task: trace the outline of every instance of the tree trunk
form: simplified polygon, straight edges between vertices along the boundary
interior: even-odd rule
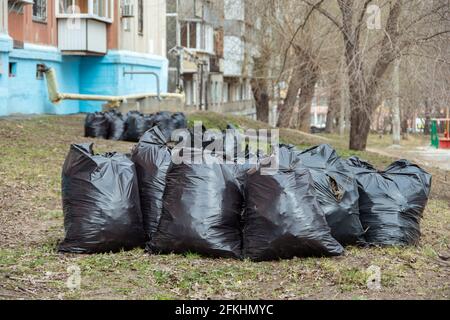
[[[298,104],[299,104],[299,110],[297,124],[296,128],[301,131],[309,133],[311,130],[311,113],[312,101],[315,94],[315,90],[318,79],[317,69],[313,69],[308,77],[304,77]]]
[[[365,95],[365,90],[363,90],[361,82],[359,81],[359,77],[355,77],[356,73],[362,77],[362,71],[354,64],[350,64],[349,70],[353,75],[349,74],[349,91],[350,115],[350,143],[349,147],[351,150],[362,151],[366,150],[368,136],[369,136],[371,121],[371,116],[373,108],[373,104],[369,99],[373,98],[374,92],[367,92]]]
[[[401,130],[400,107],[400,61],[398,58],[394,66],[393,77],[394,95],[394,99],[392,107],[392,114],[393,136],[393,145],[400,145],[401,139]]]
[[[430,106],[428,98],[426,98],[425,103],[425,116],[424,131],[424,135],[430,135],[431,131],[431,113]]]
[[[366,149],[367,145],[367,142],[370,130],[370,117],[365,110],[359,108],[352,111],[351,116],[350,142],[350,146],[349,146],[351,150],[358,150],[362,151]]]
[[[346,120],[348,123],[348,112],[347,112],[349,108],[349,82],[348,77],[343,67],[345,64],[345,58],[343,64],[342,62],[341,73],[341,90],[339,100],[339,128],[339,134],[340,136],[344,136],[346,127]]]
[[[365,78],[364,67],[364,61],[361,60],[360,39],[364,15],[360,15],[360,20],[355,27],[353,23],[354,18],[353,1],[349,1],[339,0],[338,2],[342,16],[342,31],[344,40],[346,64],[348,73],[348,80],[351,117],[350,150],[362,151],[366,148],[368,136],[370,131],[371,117],[373,112],[377,106],[377,99],[378,87],[381,80],[391,62],[395,60],[396,50],[399,38],[398,23],[403,2],[401,1],[395,1],[390,8],[386,22],[385,35],[382,41],[377,60],[369,72],[369,78]],[[364,3],[370,4],[370,1]]]
[[[301,87],[302,82],[301,81],[302,74],[299,67],[295,69],[289,82],[287,95],[282,106],[281,105],[278,122],[278,127],[287,128],[291,127],[292,120],[294,113],[294,109],[297,102],[299,91]]]
[[[330,90],[330,94],[328,104],[328,110],[327,114],[325,132],[327,133],[331,133],[335,132],[336,126],[334,122],[336,118],[337,111],[339,107],[338,87],[337,89],[336,84],[335,82],[332,86]]]
[[[281,108],[278,123],[278,127],[293,128],[299,129],[306,132],[310,132],[310,122],[311,102],[314,96],[315,87],[319,77],[318,75],[319,69],[315,62],[313,61],[311,56],[300,47],[294,45],[296,57],[298,62],[298,66],[294,68],[289,84],[286,98]],[[299,108],[298,119],[293,119],[295,108],[298,102]],[[293,120],[297,120],[295,124]]]
[[[360,77],[350,76],[349,83],[350,122],[350,142],[349,147],[351,150],[362,151],[366,150],[368,137],[370,132],[371,118],[373,111],[378,103],[374,100],[376,95],[375,87],[369,89],[363,88],[359,78],[363,78],[363,73],[361,69],[354,64],[350,64],[349,68],[349,72],[360,75]]]
[[[255,101],[257,114],[257,120],[267,123],[269,122],[269,96],[267,90],[267,85],[265,80],[251,80],[251,86],[252,90]]]
[[[339,135],[342,136],[345,134],[346,120],[347,103],[347,98],[346,100],[344,90],[341,94],[340,108],[339,117]]]
[[[408,133],[409,125],[407,115],[403,114],[403,119],[402,117],[401,125],[402,139],[404,140],[408,140],[409,138],[409,131]]]
[[[335,122],[334,124],[335,119],[334,114],[335,116],[335,110],[329,104],[326,120],[325,132],[331,134],[329,133],[333,133],[335,130]]]

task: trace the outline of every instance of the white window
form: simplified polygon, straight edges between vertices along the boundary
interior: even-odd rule
[[[197,48],[197,23],[193,22],[182,22],[181,27],[181,46],[182,46],[186,48],[193,48],[193,49]]]
[[[114,0],[58,0],[59,5],[57,6],[57,10],[56,14],[57,18],[86,18],[95,19],[106,22],[111,23],[113,22],[114,10]]]
[[[205,25],[205,45],[204,49],[208,52],[213,53],[214,51],[214,31],[213,27],[209,25]]]
[[[214,85],[214,102],[217,103],[220,101],[219,96],[220,98],[219,91],[219,83],[216,81]]]
[[[185,80],[185,85],[186,103],[187,105],[191,105],[193,104],[192,91],[192,82],[187,80],[186,82]]]
[[[206,51],[212,53],[214,52],[214,30],[212,26],[204,24],[199,22],[191,21],[184,21],[180,23],[181,42],[181,46],[194,49]]]
[[[33,20],[44,22],[47,20],[47,0],[34,0],[32,11],[32,14]]]
[[[228,83],[224,82],[223,85],[222,97],[222,101],[225,103],[229,101],[228,96],[229,98],[229,87]]]
[[[96,15],[100,17],[106,17],[107,15],[107,0],[93,0],[93,11],[94,15]]]
[[[220,98],[221,98],[219,89],[220,91],[219,82],[217,81],[213,81],[215,82],[211,82],[211,86],[212,90],[211,95],[211,102],[215,104],[216,103],[220,103]]]

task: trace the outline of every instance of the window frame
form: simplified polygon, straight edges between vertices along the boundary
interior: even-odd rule
[[[57,0],[54,1],[55,5],[56,18],[66,18],[93,19],[107,23],[112,24],[114,21],[114,1],[118,0],[105,0],[105,6],[104,8],[106,16],[100,16],[94,13],[94,0],[87,0],[87,12],[82,13],[77,11],[69,12],[64,12],[64,10],[69,8],[75,5],[76,0],[66,0],[72,4],[68,4],[67,8],[61,7],[64,6],[63,1]],[[74,9],[75,7],[71,8]]]
[[[43,23],[47,23],[48,17],[48,0],[34,0],[32,8],[32,19],[34,22]],[[38,3],[40,3],[40,9],[44,8],[44,14],[43,18],[42,16],[35,15],[35,8],[38,7]]]

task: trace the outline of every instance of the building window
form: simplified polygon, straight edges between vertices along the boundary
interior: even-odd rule
[[[229,84],[225,82],[223,84],[222,98],[222,102],[227,103],[229,100]]]
[[[179,40],[178,17],[178,0],[167,0],[166,15],[166,42],[167,56],[169,60],[169,64],[171,67],[175,67],[177,62],[177,57],[170,53],[172,49],[176,47],[180,44]]]
[[[41,64],[37,64],[36,67],[36,79],[39,80],[43,80],[44,78],[44,73],[43,71],[45,67],[45,65]]]
[[[188,48],[207,51],[210,53],[214,53],[214,30],[212,26],[197,22],[189,21],[184,21],[180,23],[181,42],[181,46]]]
[[[139,35],[143,35],[144,31],[144,9],[143,0],[138,0],[138,31]]]
[[[186,48],[194,48],[194,50],[197,46],[197,24],[194,22],[183,22],[181,26],[181,46],[185,47]]]
[[[41,22],[46,22],[47,18],[47,0],[34,0],[32,14],[33,20]]]
[[[107,15],[107,1],[105,0],[94,0],[93,3],[93,11],[94,15],[96,15],[100,17],[106,17]]]
[[[56,6],[56,17],[61,18],[71,18],[74,16],[78,16],[82,18],[92,18],[109,23],[113,23],[114,0],[54,0],[60,4]]]
[[[16,77],[17,73],[17,63],[13,62],[10,62],[9,65],[9,77]]]

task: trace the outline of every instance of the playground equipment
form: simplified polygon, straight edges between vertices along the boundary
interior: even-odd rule
[[[450,149],[450,118],[449,117],[445,118],[432,119],[431,132],[431,143],[433,147],[444,149]],[[445,130],[444,132],[444,136],[439,136],[438,129],[440,127],[441,122],[444,123]]]

